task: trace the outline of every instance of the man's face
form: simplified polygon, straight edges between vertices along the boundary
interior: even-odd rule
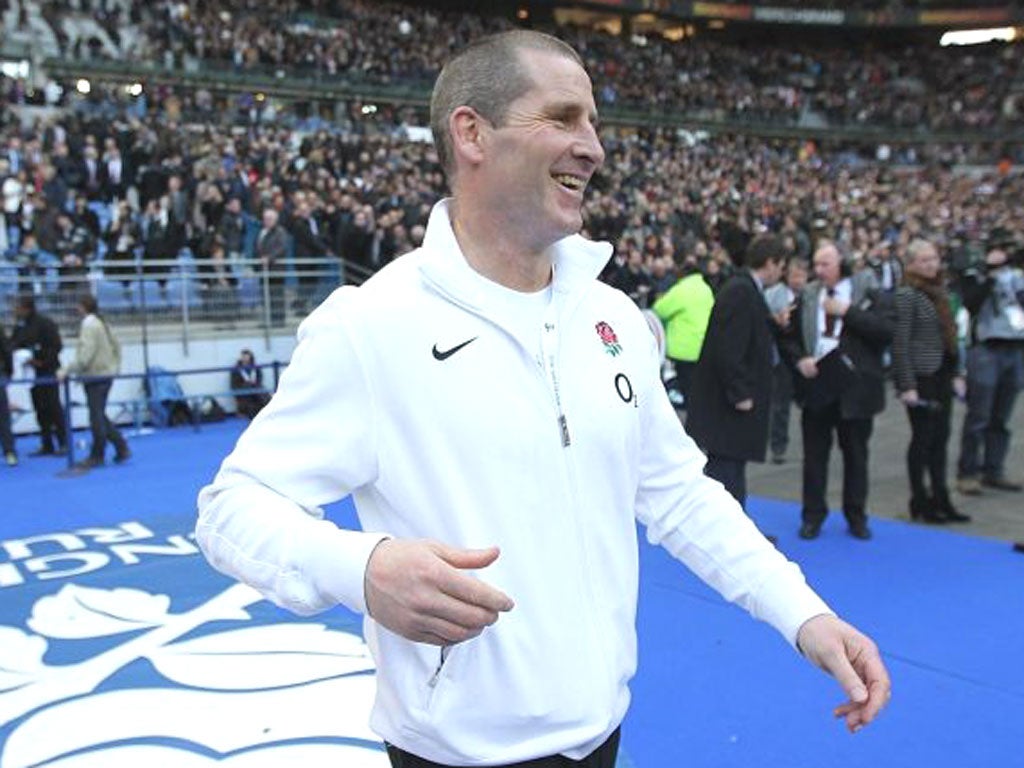
[[[804,264],[791,263],[787,271],[786,278],[788,287],[795,292],[801,291],[805,286],[807,282],[807,270]]]
[[[490,194],[489,202],[502,219],[518,228],[520,235],[530,235],[533,247],[544,248],[561,238],[578,232],[582,226],[581,208],[587,183],[604,162],[604,153],[595,129],[597,116],[590,79],[579,65],[566,57],[546,52],[522,51],[525,69],[535,85],[508,106],[503,124],[499,127],[484,123],[484,158],[481,170],[487,174],[484,187]]]
[[[841,276],[840,265],[840,254],[834,246],[825,246],[814,253],[813,262],[815,276],[827,287],[832,288],[838,283]]]
[[[782,277],[785,267],[785,261],[781,258],[777,260],[769,259],[766,263],[766,273],[764,282],[766,286],[771,286],[777,284]]]

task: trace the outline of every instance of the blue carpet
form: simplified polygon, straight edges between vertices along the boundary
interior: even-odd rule
[[[0,767],[46,765],[64,768],[229,765],[233,768],[286,765],[381,766],[387,764],[365,722],[373,674],[358,636],[358,620],[344,609],[301,621],[240,590],[208,568],[191,542],[195,493],[212,475],[244,425],[231,421],[194,431],[178,428],[132,439],[133,461],[75,478],[59,478],[60,460],[24,459],[20,467],[0,473]],[[754,499],[751,512],[762,529],[779,535],[779,547],[800,564],[832,607],[877,638],[894,677],[894,701],[881,720],[853,737],[830,714],[841,698],[836,685],[801,660],[774,632],[723,602],[662,551],[643,544],[639,623],[641,654],[633,705],[625,724],[620,768],[771,766],[777,767],[1021,766],[1021,735],[1024,731],[1024,559],[1005,544],[890,521],[874,521],[876,539],[865,544],[847,537],[841,517],[831,517],[817,542],[796,539],[797,509],[790,503]],[[343,501],[328,512],[343,525],[354,521],[350,505]],[[22,440],[22,455],[34,446]]]

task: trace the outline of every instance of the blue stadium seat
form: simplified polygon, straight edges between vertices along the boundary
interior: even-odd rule
[[[238,279],[238,285],[237,289],[240,303],[244,307],[249,308],[260,305],[263,299],[263,293],[260,281],[256,276],[243,276]]]
[[[201,300],[198,282],[190,277],[177,277],[169,280],[167,284],[167,302],[172,307],[178,308],[186,304],[192,309],[200,306]]]
[[[134,310],[137,304],[138,292],[138,284],[134,282],[130,283],[127,290],[121,281],[102,278],[96,282],[96,298],[102,311],[114,313]]]
[[[166,309],[170,306],[167,298],[156,280],[144,280],[141,282],[142,288],[142,295],[140,299],[140,307],[144,305],[148,311]]]

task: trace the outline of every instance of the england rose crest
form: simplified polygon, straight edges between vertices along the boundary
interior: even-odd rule
[[[606,352],[612,356],[616,356],[623,350],[613,329],[608,323],[601,321],[596,324],[595,328],[604,346]]]

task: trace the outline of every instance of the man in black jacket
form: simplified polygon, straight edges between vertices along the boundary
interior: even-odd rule
[[[315,296],[317,284],[322,276],[323,267],[322,263],[328,252],[328,246],[320,231],[320,227],[307,201],[303,200],[296,208],[295,217],[292,223],[291,232],[294,242],[294,251],[295,267],[298,274],[298,293],[296,310],[304,313]]]
[[[62,348],[62,340],[58,327],[52,319],[37,312],[34,297],[30,295],[20,295],[15,308],[17,320],[13,334],[13,345],[15,349],[29,349],[33,355],[28,364],[34,368],[36,380],[47,379],[51,380],[33,385],[31,395],[40,431],[41,447],[29,456],[64,455],[67,451],[67,436],[63,409],[61,405],[58,385],[55,377],[60,366],[59,355]]]
[[[842,503],[850,534],[859,539],[871,539],[866,510],[868,487],[868,444],[873,428],[873,417],[884,409],[885,376],[882,357],[893,337],[894,311],[890,295],[879,290],[874,273],[868,269],[851,275],[843,265],[841,254],[833,243],[823,240],[814,252],[813,267],[816,278],[799,296],[787,334],[780,348],[785,358],[798,369],[794,380],[795,398],[802,408],[803,470],[801,539],[816,539],[828,512],[826,499],[828,463],[835,432],[843,459]],[[835,370],[845,368],[841,375]]]
[[[786,256],[784,245],[777,236],[758,236],[748,245],[745,268],[729,279],[718,293],[694,375],[686,429],[709,457],[704,473],[719,481],[744,507],[746,499],[745,465],[749,461],[764,462],[767,448],[774,345],[773,329],[776,324],[764,300],[763,290],[779,281]]]

